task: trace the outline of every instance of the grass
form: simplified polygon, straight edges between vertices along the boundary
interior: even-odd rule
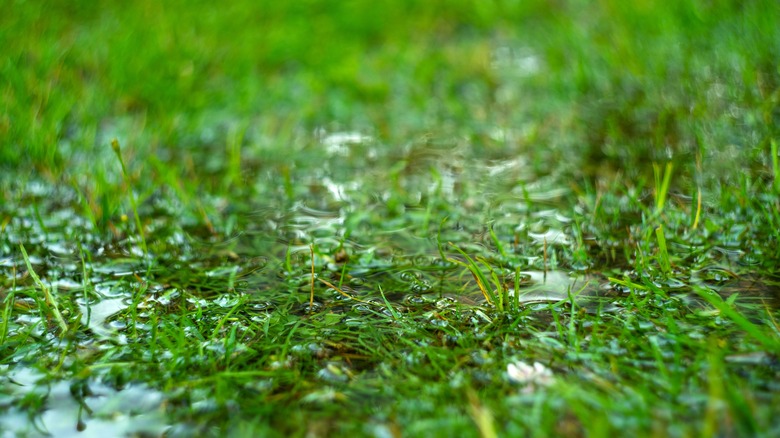
[[[137,202],[131,188],[128,197],[132,210],[138,235],[144,255],[148,254],[148,249],[144,233],[144,228],[141,222],[138,212]],[[123,178],[127,179],[127,171],[122,156],[120,144],[115,138],[111,142],[111,146],[121,166]]]
[[[11,3],[0,19],[0,295],[0,430],[30,436],[107,428],[124,435],[211,436],[603,436],[777,436],[780,327],[778,144],[780,120],[780,6],[768,0],[743,1],[619,2],[332,2],[236,3],[220,8],[198,3],[140,1],[125,5]],[[519,363],[544,367],[551,379],[519,381],[507,371]]]

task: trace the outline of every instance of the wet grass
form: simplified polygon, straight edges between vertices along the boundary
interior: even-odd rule
[[[777,148],[780,122],[780,6],[771,1],[689,2],[469,2],[235,3],[228,7],[140,1],[127,5],[13,3],[0,18],[0,103],[0,430],[23,436],[91,434],[246,436],[603,436],[777,436],[780,353],[780,197]]]

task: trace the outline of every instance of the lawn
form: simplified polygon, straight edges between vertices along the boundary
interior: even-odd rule
[[[405,1],[193,2],[140,0],[133,2],[6,2],[0,20],[0,437],[77,436],[481,436],[779,436],[780,425],[780,4],[773,0],[737,1]]]

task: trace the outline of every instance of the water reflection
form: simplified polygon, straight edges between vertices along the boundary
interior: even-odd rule
[[[774,276],[754,274],[738,275],[728,270],[720,268],[711,268],[697,271],[692,278],[692,284],[696,285],[701,288],[715,292],[724,300],[734,300],[741,310],[750,314],[757,312],[763,312],[765,308],[776,309],[780,308],[780,278]],[[694,293],[689,293],[684,296],[691,307],[698,308],[710,308],[705,300]]]
[[[494,49],[491,66],[495,69],[508,71],[519,76],[530,76],[539,73],[542,68],[542,59],[529,48],[525,47],[518,47],[502,46]]]
[[[128,307],[128,301],[124,298],[105,298],[92,303],[88,303],[83,299],[77,299],[76,301],[81,312],[81,323],[92,331],[97,336],[105,339],[114,340],[122,344],[126,343],[124,336],[119,336],[114,329],[107,326],[106,321],[111,317],[124,310]]]
[[[118,436],[161,436],[168,428],[163,408],[165,399],[164,395],[141,384],[132,384],[118,390],[98,380],[90,379],[86,380],[49,382],[47,376],[32,368],[18,366],[8,372],[3,378],[5,411],[0,411],[0,428],[3,437],[8,436],[43,437],[47,436],[64,437],[99,436],[111,437]],[[42,399],[42,412],[30,421],[30,413],[18,407],[17,401]]]
[[[319,138],[326,151],[330,155],[337,155],[345,157],[350,156],[350,146],[367,143],[373,140],[372,137],[363,134],[359,132],[350,131],[336,132],[328,133],[325,129],[321,128],[316,131],[316,134]]]
[[[518,303],[524,306],[539,304],[553,304],[563,302],[568,302],[585,308],[589,311],[594,311],[598,309],[602,311],[616,309],[613,305],[604,306],[605,303],[611,303],[618,294],[612,287],[607,279],[596,275],[574,274],[564,271],[557,270],[547,271],[520,271],[517,285],[514,284],[514,278],[508,280],[506,286],[510,300],[513,300],[516,294]],[[465,304],[476,305],[483,305],[487,302],[481,292],[476,287],[469,292],[458,294],[447,294],[445,295]]]

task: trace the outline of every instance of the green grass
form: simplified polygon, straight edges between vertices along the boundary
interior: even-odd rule
[[[239,2],[217,7],[206,3],[141,1],[127,4],[9,2],[0,18],[0,374],[0,430],[33,437],[42,426],[54,435],[111,427],[117,434],[185,436],[585,436],[771,436],[779,434],[780,204],[777,195],[780,112],[780,7],[775,1],[517,2],[310,1],[304,2]],[[506,372],[510,363],[540,364],[554,376],[548,383],[519,384]]]

